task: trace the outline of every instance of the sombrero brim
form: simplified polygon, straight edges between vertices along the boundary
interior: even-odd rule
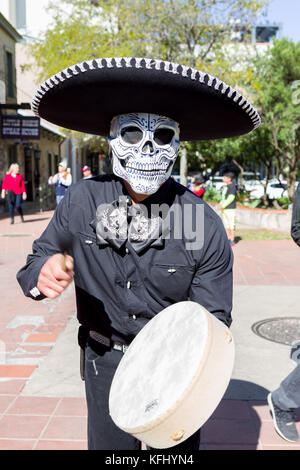
[[[65,128],[91,134],[108,136],[112,118],[117,115],[135,112],[152,113],[169,117],[180,123],[180,140],[206,140],[238,136],[252,131],[260,125],[260,118],[254,107],[237,91],[217,78],[186,66],[160,60],[143,58],[107,58],[87,61],[72,66],[46,80],[37,91],[32,103],[34,113],[48,121]]]

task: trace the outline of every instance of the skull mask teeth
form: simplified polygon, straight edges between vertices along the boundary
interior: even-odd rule
[[[139,113],[133,113],[116,116],[112,121],[109,140],[113,158],[113,170],[114,174],[128,182],[133,190],[137,193],[144,194],[154,194],[159,188],[169,177],[178,154],[180,145],[179,136],[179,127],[177,123],[169,118],[153,114]]]

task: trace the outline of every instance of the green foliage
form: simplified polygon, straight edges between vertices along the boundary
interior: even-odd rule
[[[252,241],[263,240],[291,240],[291,237],[289,233],[279,232],[271,230],[263,229],[239,229],[237,230],[236,231],[236,240]]]
[[[125,0],[52,0],[49,10],[53,18],[51,25],[41,40],[33,44],[31,52],[40,71],[38,79],[42,81],[71,65],[86,60],[102,57],[154,57],[194,66],[219,77],[234,86],[238,84],[254,95],[264,87],[257,84],[255,71],[247,58],[247,48],[242,55],[238,53],[239,45],[233,46],[230,37],[235,24],[242,18],[242,23],[246,30],[250,31],[250,26],[269,0]],[[234,159],[244,163],[253,159],[251,148],[243,137],[216,141],[186,143],[188,154],[188,169],[196,171],[212,168],[224,161]],[[269,149],[262,152],[269,155]],[[245,66],[240,68],[241,60]],[[259,144],[265,143],[263,137]]]
[[[244,205],[249,202],[249,192],[246,191],[244,192],[239,191],[236,196],[236,202],[240,204]]]
[[[256,208],[260,206],[261,204],[261,199],[256,199],[248,201],[245,205],[248,207],[252,208]]]
[[[278,198],[277,201],[283,210],[284,209],[288,209],[291,204],[291,202],[289,198],[285,197],[280,197],[282,198]]]
[[[212,71],[215,63],[214,73],[221,72],[226,79],[232,67],[228,66],[228,58],[223,48],[224,44],[229,42],[229,36],[236,18],[242,18],[245,27],[252,23],[267,1],[263,0],[212,0],[138,0],[100,0],[96,2],[85,0],[52,0],[49,9],[54,21],[42,40],[34,44],[32,51],[41,70],[41,78],[45,79],[66,67],[81,61],[99,57],[120,57],[124,56],[155,57],[199,67],[205,67],[208,72]]]
[[[300,168],[300,101],[299,97],[300,87],[300,42],[295,43],[286,39],[275,40],[273,45],[264,56],[260,57],[255,61],[254,68],[259,86],[257,89],[257,105],[262,116],[266,133],[267,141],[271,145],[278,169],[283,178],[287,179],[289,196],[292,201],[293,198],[295,181]]]
[[[274,40],[274,45],[268,49],[264,55],[259,55],[253,62],[248,64],[242,82],[247,90],[246,96],[251,96],[262,117],[262,124],[256,131],[244,136],[234,139],[226,139],[209,142],[196,142],[191,145],[189,152],[198,153],[202,156],[202,166],[218,169],[221,162],[236,160],[245,170],[250,163],[259,164],[263,163],[266,170],[270,174],[275,165],[282,178],[287,180],[289,197],[292,202],[294,196],[295,180],[299,179],[300,169],[300,42],[296,44],[286,39],[281,40]]]
[[[203,198],[206,202],[214,202],[218,203],[221,202],[221,198],[222,198],[221,192],[214,187],[212,186],[207,186]]]

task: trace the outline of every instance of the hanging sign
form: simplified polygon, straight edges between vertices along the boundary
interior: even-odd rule
[[[37,117],[14,115],[1,115],[1,137],[4,139],[14,139],[16,138],[24,140],[25,139],[31,140],[36,139],[40,139],[40,119]]]

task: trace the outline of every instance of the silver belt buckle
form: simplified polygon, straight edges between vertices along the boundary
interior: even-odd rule
[[[124,355],[126,351],[127,351],[128,347],[129,346],[116,342],[115,342],[113,348],[116,350],[121,351]]]

